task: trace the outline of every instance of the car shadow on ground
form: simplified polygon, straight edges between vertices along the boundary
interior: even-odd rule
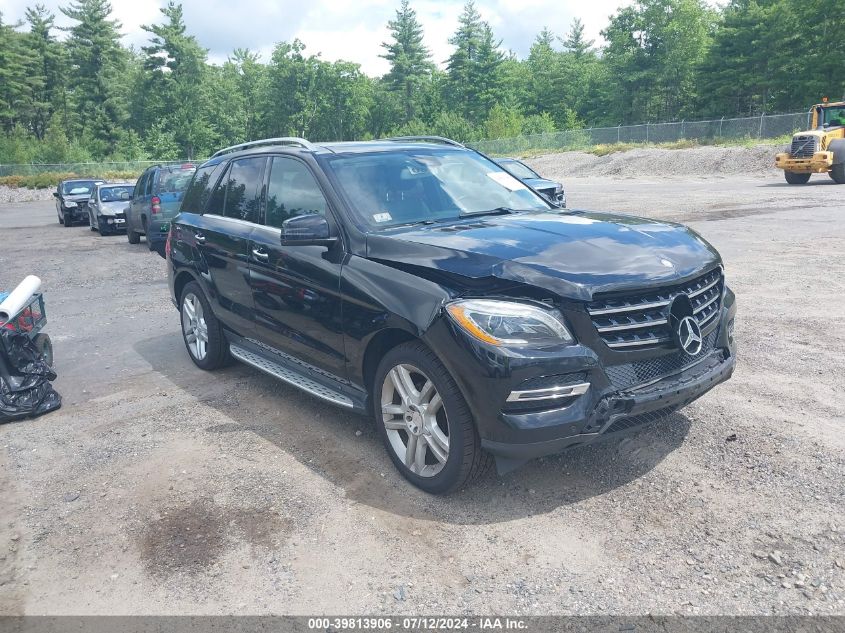
[[[676,414],[624,437],[608,439],[594,445],[576,448],[559,455],[535,460],[502,477],[492,471],[467,488],[445,497],[428,495],[405,481],[394,467],[385,450],[373,420],[336,408],[251,368],[237,364],[214,373],[203,372],[191,363],[177,330],[136,343],[134,348],[151,366],[153,370],[204,404],[229,418],[231,422],[205,427],[208,434],[254,433],[344,491],[347,498],[385,512],[411,518],[459,524],[489,524],[545,513],[604,494],[626,485],[647,474],[684,442],[691,424],[687,416]]]
[[[774,188],[794,188],[798,189],[802,187],[817,186],[826,186],[828,185],[835,186],[839,183],[837,183],[831,179],[811,178],[811,180],[804,184],[800,185],[795,185],[784,182],[769,182],[758,185],[761,187]]]

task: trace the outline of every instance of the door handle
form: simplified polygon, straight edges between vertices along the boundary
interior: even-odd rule
[[[203,234],[199,233],[195,233],[194,235],[195,241],[201,244],[206,242],[206,238]]]
[[[255,249],[252,249],[252,253],[255,258],[259,260],[264,262],[269,259],[269,253],[259,248]]]

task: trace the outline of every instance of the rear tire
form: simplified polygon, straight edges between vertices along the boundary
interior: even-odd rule
[[[446,494],[461,488],[485,473],[492,464],[492,457],[481,448],[480,440],[469,408],[455,381],[433,352],[420,342],[408,342],[395,347],[384,356],[375,374],[371,396],[376,423],[388,454],[396,467],[407,480],[424,491],[433,494]],[[414,389],[412,394],[406,381],[410,381]],[[405,387],[397,386],[396,379]]]
[[[845,184],[845,162],[843,162],[832,166],[829,176],[838,184]]]
[[[809,181],[810,177],[810,173],[800,173],[785,171],[784,173],[786,181],[790,184],[797,185],[801,184],[805,184]]]
[[[230,358],[229,347],[221,324],[215,317],[202,289],[197,282],[191,281],[184,287],[180,301],[180,314],[184,343],[191,359],[201,369],[209,371],[217,369],[227,364]]]

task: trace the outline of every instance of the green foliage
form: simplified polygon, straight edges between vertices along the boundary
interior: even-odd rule
[[[380,138],[392,134],[437,134],[465,141],[517,136],[532,136],[530,144],[552,144],[556,147],[586,147],[593,142],[588,127],[803,110],[826,95],[835,100],[845,94],[841,61],[845,56],[845,0],[729,0],[727,4],[701,0],[636,0],[608,17],[602,48],[586,38],[583,22],[576,18],[563,36],[544,27],[537,35],[525,60],[501,51],[501,43],[472,0],[466,2],[450,40],[455,49],[442,70],[433,63],[412,0],[400,0],[381,54],[389,63],[389,73],[377,79],[366,76],[355,62],[324,60],[299,41],[278,42],[268,60],[247,49],[235,49],[224,64],[209,64],[206,51],[191,33],[179,3],[169,0],[156,23],[144,26],[150,41],[138,50],[124,48],[108,0],[65,0],[66,36],[58,38],[54,15],[36,3],[18,24],[0,19],[0,160],[5,164],[201,158],[221,147],[254,138],[295,135],[318,141]]]
[[[60,181],[71,178],[90,177],[95,177],[113,181],[132,181],[138,178],[143,170],[109,170],[92,172],[91,169],[83,172],[45,172],[29,175],[17,175],[0,177],[0,185],[19,188],[38,189],[55,188]]]
[[[513,137],[519,136],[524,133],[525,123],[525,119],[519,109],[511,107],[507,107],[499,105],[495,105],[491,110],[487,119],[484,123],[484,130],[486,138],[495,139]]]

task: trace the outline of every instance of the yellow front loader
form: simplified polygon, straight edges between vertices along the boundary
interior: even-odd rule
[[[775,155],[775,166],[784,170],[786,181],[791,184],[807,184],[812,173],[827,173],[837,184],[845,184],[845,101],[833,103],[825,102],[814,105],[810,113],[811,129],[794,135],[788,151]]]

